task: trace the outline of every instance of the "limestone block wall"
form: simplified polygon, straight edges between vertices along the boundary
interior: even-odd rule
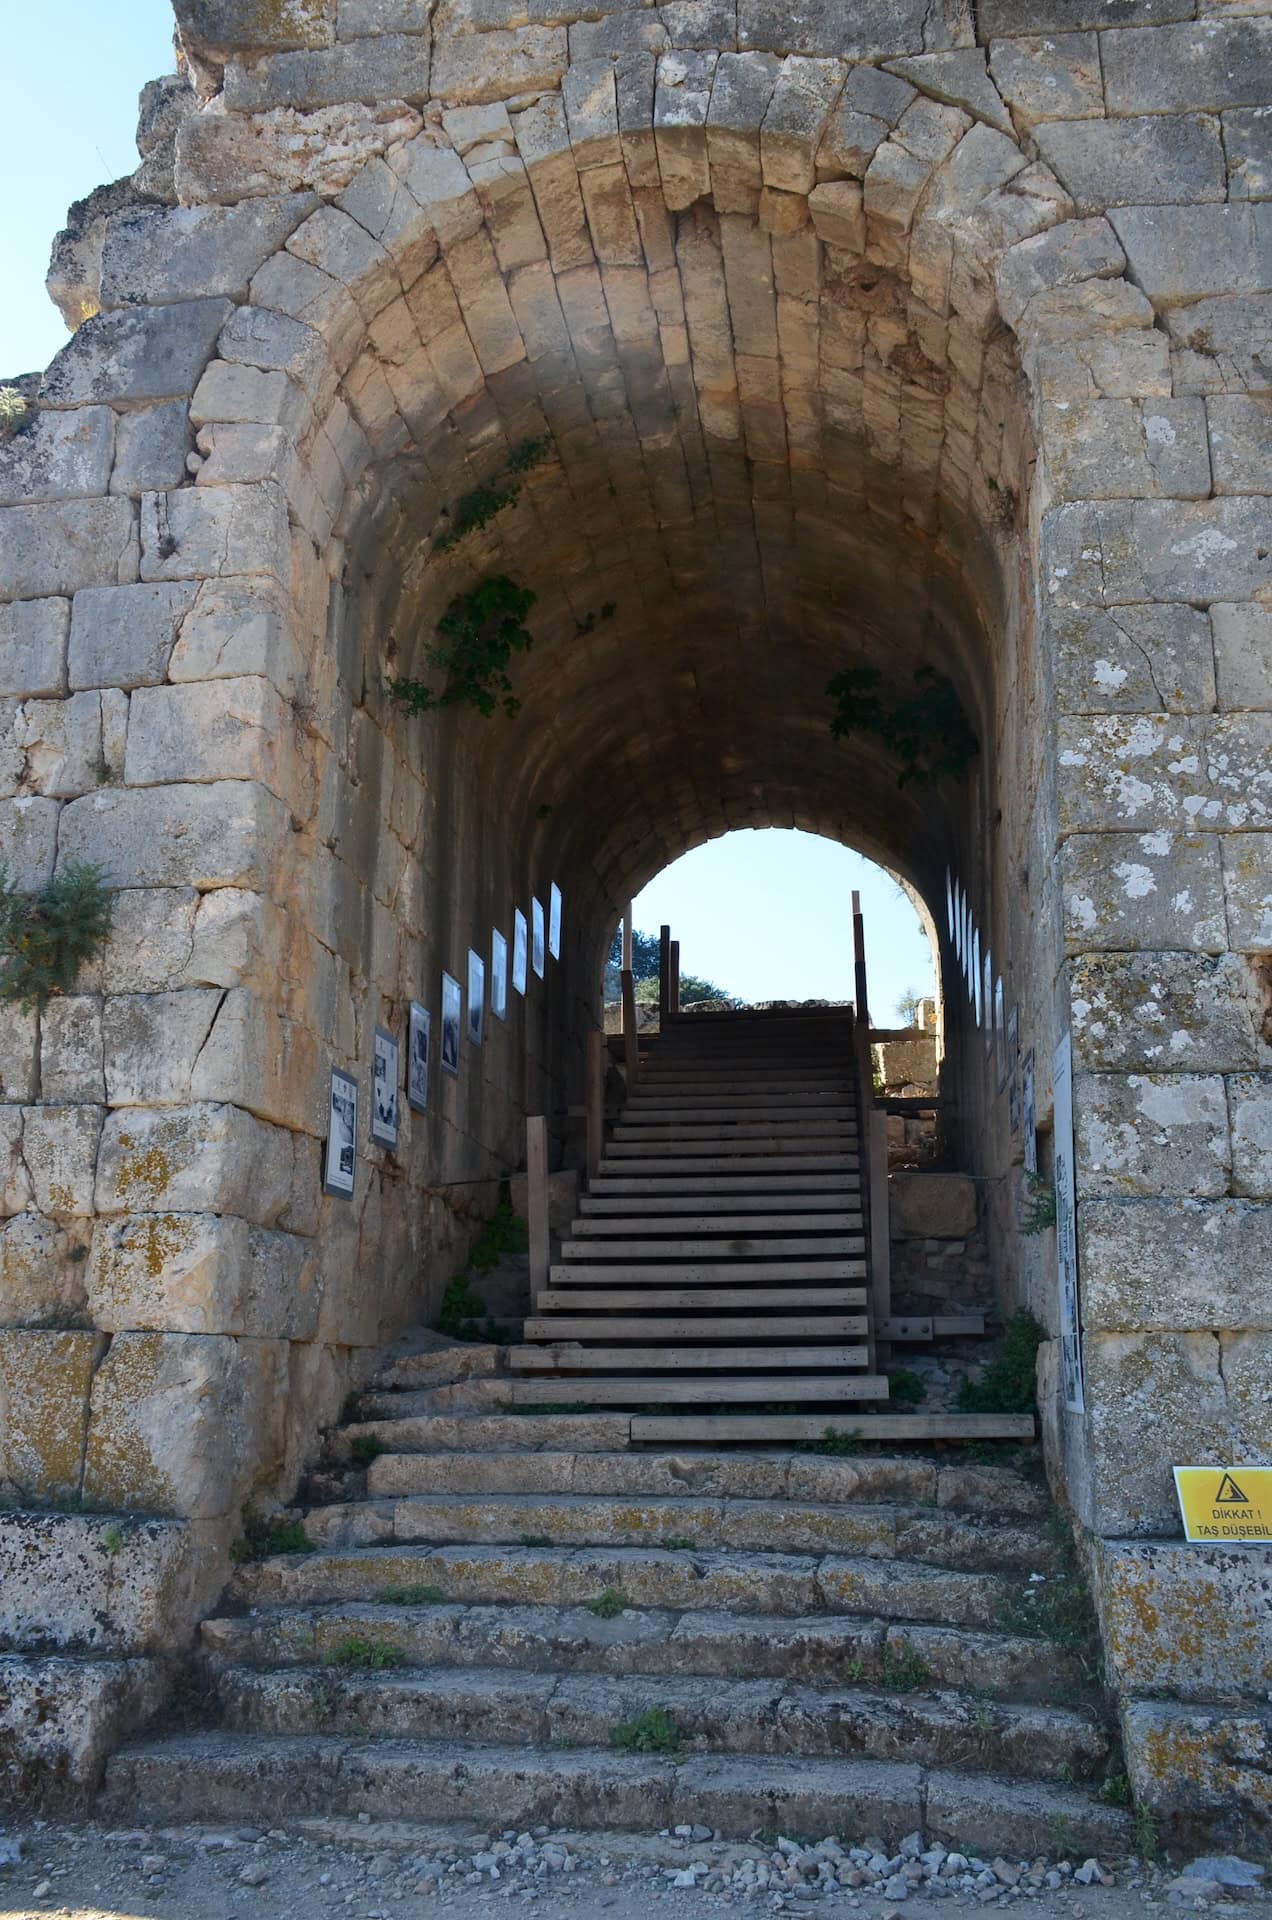
[[[55,258],[55,289],[79,329],[41,381],[35,419],[0,449],[0,857],[29,885],[70,859],[97,859],[120,892],[110,949],[65,1001],[4,1017],[0,1389],[16,1407],[0,1469],[15,1485],[225,1524],[251,1487],[284,1489],[367,1355],[444,1276],[470,1220],[459,1200],[516,1162],[521,1115],[566,1099],[616,910],[669,857],[729,825],[791,823],[846,837],[904,873],[941,923],[946,867],[963,880],[1036,1052],[1044,1114],[1053,1041],[1073,1030],[1087,1411],[1047,1406],[1052,1462],[1097,1554],[1137,1788],[1151,1799],[1258,1804],[1268,1770],[1200,1670],[1172,1707],[1164,1628],[1122,1658],[1119,1620],[1148,1580],[1158,1621],[1185,1615],[1202,1565],[1220,1607],[1248,1619],[1258,1557],[1177,1548],[1170,1462],[1269,1456],[1269,1101],[1269,406],[1268,7],[1182,0],[1000,0],[819,5],[547,6],[528,24],[500,0],[175,0],[192,91],[166,84],[148,103],[139,180],[81,208]],[[367,1073],[371,1028],[392,1022],[555,878],[566,893],[566,951],[538,986],[390,1157],[362,1140],[353,1204],[322,1197],[317,1179],[329,1066]],[[983,744],[968,777],[935,806],[866,741],[846,761],[825,727],[824,686],[850,644],[897,670],[932,664],[952,677]],[[418,671],[449,597],[496,569],[531,581],[535,651],[516,666],[517,716],[401,719],[385,696],[385,674]],[[1012,1142],[990,1055],[961,1005],[947,944],[947,1056],[1003,1282],[1056,1325],[1050,1248],[1016,1243]],[[512,506],[453,550],[438,547],[459,497],[537,439],[548,448]],[[1247,1704],[1268,1684],[1256,1630],[1224,1683]]]

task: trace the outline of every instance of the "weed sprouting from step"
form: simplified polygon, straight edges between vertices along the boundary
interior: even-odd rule
[[[351,1441],[349,1457],[352,1467],[359,1470],[364,1470],[389,1449],[384,1442],[377,1434],[359,1434]]]
[[[444,1604],[446,1597],[442,1588],[434,1584],[394,1584],[380,1588],[374,1596],[375,1603],[398,1606],[428,1606]]]
[[[119,1525],[113,1525],[105,1529],[101,1537],[101,1542],[104,1550],[111,1556],[117,1555],[122,1549],[124,1544],[124,1535]]]
[[[694,1551],[696,1543],[690,1538],[681,1536],[673,1536],[660,1543],[663,1549],[674,1552],[685,1551]]]
[[[618,1751],[643,1754],[658,1754],[673,1758],[679,1757],[683,1751],[683,1737],[674,1717],[662,1706],[654,1706],[646,1709],[628,1721],[612,1727],[609,1732],[610,1745]]]
[[[891,1370],[887,1375],[889,1387],[889,1404],[899,1407],[916,1407],[926,1398],[926,1385],[922,1378],[912,1369],[903,1366]]]
[[[243,1513],[243,1533],[230,1548],[231,1559],[237,1563],[261,1560],[275,1555],[313,1552],[317,1550],[314,1542],[310,1540],[301,1520],[262,1516],[249,1506]]]
[[[351,1634],[340,1640],[324,1657],[323,1665],[352,1670],[379,1671],[394,1669],[406,1664],[407,1656],[403,1650],[390,1644],[370,1640],[361,1635]]]
[[[550,1548],[552,1544],[550,1536],[543,1534],[532,1534],[528,1533],[520,1536],[520,1543],[522,1547],[536,1549]]]
[[[913,1692],[929,1686],[932,1681],[931,1671],[924,1660],[909,1647],[895,1654],[885,1649],[880,1665],[880,1684],[887,1689],[899,1692]]]
[[[612,1619],[626,1610],[627,1602],[622,1592],[610,1586],[584,1604],[591,1613],[600,1619]]]
[[[795,1450],[830,1457],[846,1456],[860,1453],[866,1445],[858,1429],[837,1429],[828,1425],[819,1439],[799,1442]]]
[[[960,1411],[978,1413],[1018,1413],[1031,1411],[1035,1403],[1035,1375],[1037,1351],[1043,1337],[1043,1329],[1031,1313],[1022,1310],[1008,1320],[997,1343],[995,1352],[978,1381],[964,1380],[959,1392],[958,1404]]]
[[[1131,1792],[1129,1779],[1125,1770],[1116,1770],[1109,1773],[1100,1785],[1100,1797],[1108,1804],[1127,1808],[1131,1803]]]
[[[1161,1838],[1157,1818],[1152,1809],[1144,1803],[1135,1807],[1132,1817],[1132,1832],[1135,1851],[1142,1862],[1154,1863],[1159,1860],[1161,1853]]]
[[[528,1233],[526,1225],[513,1211],[509,1202],[505,1200],[499,1204],[484,1233],[469,1253],[469,1270],[486,1271],[496,1266],[503,1254],[524,1254],[528,1248]]]
[[[995,1624],[1004,1630],[1048,1640],[1076,1658],[1092,1684],[1102,1683],[1102,1656],[1097,1617],[1088,1587],[1080,1568],[1069,1529],[1060,1515],[1052,1514],[1047,1529],[1055,1548],[1058,1564],[1056,1571],[1031,1581],[995,1607]]]

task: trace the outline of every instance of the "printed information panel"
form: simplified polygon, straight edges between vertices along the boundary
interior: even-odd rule
[[[1192,1543],[1272,1544],[1272,1467],[1234,1465],[1230,1467],[1174,1467],[1174,1475],[1186,1540]]]

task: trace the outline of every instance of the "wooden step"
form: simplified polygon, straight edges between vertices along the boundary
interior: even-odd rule
[[[807,1111],[818,1113],[843,1111],[856,1114],[857,1102],[844,1089],[790,1090],[781,1094],[757,1091],[726,1095],[716,1090],[673,1093],[664,1090],[639,1088],[628,1099],[624,1111],[627,1115],[644,1119],[664,1113],[673,1118],[711,1113],[718,1110],[730,1116],[757,1112],[782,1114]]]
[[[743,1441],[759,1445],[821,1440],[827,1432],[851,1433],[866,1441],[976,1441],[989,1440],[1032,1441],[1036,1434],[1033,1414],[854,1414],[850,1417],[817,1415],[733,1415],[681,1416],[637,1415],[632,1417],[631,1440],[644,1444],[707,1444]]]
[[[867,1331],[865,1315],[828,1312],[821,1315],[794,1315],[778,1313],[757,1318],[743,1307],[734,1318],[717,1311],[705,1317],[625,1317],[602,1313],[592,1317],[579,1317],[578,1302],[572,1302],[566,1312],[527,1318],[524,1324],[525,1342],[631,1341],[712,1342],[861,1338]],[[754,1356],[754,1363],[764,1363],[763,1349]],[[741,1355],[746,1364],[753,1364],[752,1355]]]
[[[769,1282],[828,1282],[864,1279],[867,1270],[861,1258],[825,1258],[821,1259],[795,1258],[772,1260],[759,1259],[743,1264],[722,1259],[717,1262],[671,1262],[639,1264],[599,1263],[594,1260],[582,1264],[554,1263],[549,1269],[549,1284],[569,1286],[576,1283],[595,1287],[599,1284],[729,1286]],[[588,1247],[589,1255],[598,1250]]]
[[[674,1260],[718,1257],[722,1259],[771,1259],[785,1255],[807,1258],[853,1254],[864,1255],[864,1239],[859,1235],[851,1237],[831,1234],[819,1237],[811,1233],[800,1238],[738,1239],[716,1241],[700,1237],[689,1238],[609,1241],[581,1239],[564,1241],[560,1250],[565,1261],[635,1258]]]
[[[683,1216],[633,1213],[612,1216],[596,1215],[577,1218],[569,1231],[576,1236],[593,1236],[678,1233],[689,1232],[707,1234],[828,1232],[862,1230],[861,1211],[817,1211],[802,1213],[793,1206],[778,1213],[753,1215],[733,1212],[715,1214],[708,1212]]]
[[[717,1127],[760,1128],[766,1126],[784,1127],[800,1124],[806,1127],[857,1125],[857,1108],[854,1102],[841,1100],[815,1103],[799,1100],[782,1103],[749,1100],[730,1106],[713,1103],[677,1105],[661,1101],[647,1105],[629,1102],[616,1123],[621,1127]]]
[[[601,1176],[664,1176],[695,1177],[700,1173],[727,1172],[738,1180],[752,1173],[772,1175],[775,1153],[754,1152],[707,1156],[653,1155],[651,1149],[639,1148],[638,1168],[629,1164],[634,1150],[626,1145],[619,1159],[603,1158],[600,1164]],[[780,1155],[781,1169],[777,1177],[795,1179],[808,1172],[858,1175],[859,1157],[856,1152],[827,1151],[804,1154]]]
[[[868,1346],[806,1348],[710,1346],[660,1347],[585,1347],[574,1341],[512,1348],[508,1351],[514,1372],[623,1373],[632,1368],[663,1368],[689,1375],[706,1369],[774,1371],[776,1383],[781,1383],[781,1370],[805,1376],[810,1368],[838,1369],[866,1368],[870,1358]]]
[[[618,1312],[629,1309],[670,1312],[720,1308],[725,1303],[747,1309],[845,1309],[864,1306],[867,1297],[865,1288],[823,1287],[758,1287],[741,1289],[722,1300],[723,1289],[704,1287],[599,1288],[598,1286],[541,1290],[534,1304],[538,1313],[565,1312]]]
[[[710,1116],[688,1118],[682,1121],[618,1122],[611,1135],[615,1140],[676,1141],[696,1142],[720,1140],[728,1145],[758,1137],[788,1138],[792,1136],[856,1141],[858,1126],[855,1118],[830,1114],[825,1116],[794,1115],[788,1118],[762,1117],[743,1117],[733,1121]]]
[[[621,1134],[608,1143],[607,1153],[610,1160],[675,1158],[682,1160],[699,1155],[718,1160],[726,1167],[747,1156],[792,1159],[802,1166],[816,1165],[821,1156],[838,1152],[839,1159],[830,1163],[859,1168],[855,1136],[771,1136],[739,1135],[732,1139],[720,1137],[698,1139],[685,1137],[625,1138]]]
[[[633,1375],[623,1379],[589,1378],[535,1380],[511,1379],[507,1386],[513,1408],[539,1404],[626,1405],[709,1402],[738,1403],[747,1401],[836,1403],[858,1401],[887,1401],[889,1388],[885,1377],[842,1373],[821,1378],[795,1374],[746,1378],[686,1379],[663,1375],[645,1377]]]
[[[953,1315],[894,1317],[882,1320],[876,1330],[877,1339],[900,1343],[925,1343],[936,1339],[983,1336],[985,1330],[983,1314]]]
[[[755,1194],[745,1193],[672,1196],[664,1192],[640,1196],[585,1195],[579,1200],[580,1216],[606,1216],[622,1214],[636,1221],[649,1214],[693,1214],[758,1213],[771,1210],[785,1202],[790,1214],[819,1213],[843,1208],[853,1196],[840,1190],[826,1193]]]
[[[588,1188],[588,1194],[599,1199],[619,1194],[668,1194],[682,1189],[695,1194],[794,1194],[798,1192],[855,1192],[861,1185],[860,1173],[699,1173],[691,1170],[681,1175],[658,1173],[633,1173],[624,1179],[601,1173]]]

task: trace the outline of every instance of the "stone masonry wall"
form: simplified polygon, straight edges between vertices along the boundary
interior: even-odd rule
[[[223,1534],[250,1488],[284,1488],[366,1356],[445,1270],[456,1216],[438,1191],[511,1166],[526,1106],[561,1104],[616,909],[667,857],[732,824],[804,824],[879,852],[935,903],[951,862],[965,879],[1045,1068],[1058,1033],[1074,1031],[1087,1413],[1047,1406],[1052,1458],[1095,1545],[1135,1787],[1153,1804],[1267,1804],[1266,1620],[1176,1683],[1170,1647],[1198,1600],[1247,1621],[1264,1558],[1177,1547],[1169,1464],[1272,1454],[1268,966],[1272,937],[1269,453],[1269,8],[1260,0],[992,0],[777,7],[768,0],[510,11],[503,0],[176,0],[192,95],[169,83],[150,100],[140,181],[83,208],[57,252],[56,288],[79,328],[42,380],[35,420],[0,449],[0,854],[23,885],[71,859],[100,860],[120,894],[109,952],[43,1019],[6,1012],[0,1058],[7,1165],[0,1299],[4,1475],[20,1487],[180,1515]],[[537,997],[390,1160],[363,1142],[354,1205],[321,1198],[317,1170],[329,1065],[366,1069],[370,1030],[555,877],[567,893],[567,953]],[[930,809],[866,746],[849,793],[817,701],[850,630],[879,656],[952,672],[985,743],[960,808]],[[383,673],[417,664],[445,597],[495,561],[533,576],[540,598],[519,715],[502,734],[393,716]],[[430,544],[457,495],[542,431],[553,450],[515,508],[452,560]],[[997,1173],[1013,1152],[982,1044],[963,1017],[946,1034],[974,1157]],[[1037,1243],[1022,1253],[1018,1288],[1054,1326],[1054,1280]],[[687,663],[685,632],[728,639]],[[1014,1241],[1007,1203],[990,1212],[996,1244]],[[1241,1745],[1214,1702],[1242,1699]],[[636,645],[659,667],[632,684]]]

